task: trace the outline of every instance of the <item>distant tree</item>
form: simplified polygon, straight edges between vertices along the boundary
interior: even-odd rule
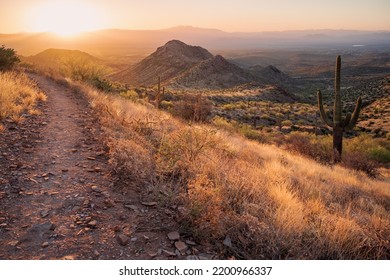
[[[0,71],[8,70],[12,68],[16,63],[20,62],[20,60],[16,54],[15,50],[11,48],[6,48],[3,44],[0,48]]]

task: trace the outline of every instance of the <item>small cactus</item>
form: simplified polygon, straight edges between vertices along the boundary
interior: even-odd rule
[[[158,88],[155,98],[155,105],[157,109],[159,109],[165,93],[165,89],[164,86],[161,93],[161,77],[158,77]]]
[[[343,132],[346,131],[352,130],[356,123],[362,106],[362,101],[360,95],[357,100],[354,111],[353,110],[352,116],[349,112],[343,119],[342,116],[342,104],[340,90],[340,78],[341,58],[339,55],[336,60],[335,79],[335,97],[333,111],[333,121],[331,121],[325,111],[323,104],[321,91],[319,90],[317,94],[318,100],[318,105],[320,113],[321,118],[327,125],[333,129],[333,142],[334,162],[337,163],[341,161]]]

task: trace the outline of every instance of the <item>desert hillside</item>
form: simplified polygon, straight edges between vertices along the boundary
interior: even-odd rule
[[[153,53],[134,65],[110,76],[112,80],[136,86],[151,86],[156,85],[159,76],[163,84],[172,88],[193,89],[204,89],[208,90],[229,88],[250,83],[256,83],[260,86],[267,84],[284,84],[289,78],[275,67],[271,66],[264,68],[259,67],[248,70],[242,68],[226,60],[223,56],[219,55],[213,56],[210,52],[203,48],[198,46],[191,46],[177,40],[172,40],[160,47]]]
[[[176,40],[171,40],[161,47],[160,47],[153,53],[132,67],[117,74],[112,76],[113,79],[121,82],[139,84],[148,86],[156,84],[157,80],[157,77],[161,77],[163,82],[168,81],[178,75],[204,60],[210,59],[213,55],[206,50],[200,47],[187,45],[180,41]]]
[[[158,110],[139,104],[112,97],[108,98],[93,90],[85,89],[92,105],[100,116],[102,124],[111,138],[110,146],[113,168],[119,172],[123,181],[133,184],[149,186],[153,194],[159,196],[161,208],[175,206],[182,232],[194,236],[198,242],[212,245],[215,249],[223,251],[226,256],[233,255],[237,258],[307,259],[345,259],[388,258],[390,229],[389,205],[390,197],[389,179],[384,177],[373,179],[362,173],[339,166],[327,166],[277,147],[248,140],[236,134],[207,125],[186,123]]]

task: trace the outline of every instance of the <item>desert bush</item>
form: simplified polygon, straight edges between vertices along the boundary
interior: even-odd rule
[[[173,114],[180,117],[185,120],[199,122],[206,122],[209,118],[211,114],[212,106],[211,102],[205,97],[200,94],[195,95],[191,94],[187,94],[182,97],[182,99],[174,104],[173,110]]]
[[[390,151],[384,147],[380,146],[376,146],[378,147],[374,147],[368,150],[368,154],[370,158],[371,159],[380,163],[390,163]]]
[[[227,104],[226,104],[220,107],[224,110],[231,111],[231,110],[235,110],[237,107],[235,104],[231,103]]]
[[[136,101],[139,97],[138,93],[134,90],[128,90],[124,92],[122,92],[121,91],[120,96],[133,101]]]
[[[367,134],[362,134],[357,137],[348,140],[346,144],[346,152],[353,153],[359,153],[367,159],[379,163],[390,163],[390,146],[387,142],[380,139],[374,138]]]
[[[161,109],[171,111],[171,110],[173,107],[173,103],[171,101],[163,100],[162,100],[160,104],[160,107]]]
[[[378,174],[378,164],[372,160],[368,158],[367,157],[364,153],[361,153],[357,151],[351,151],[353,152],[345,153],[345,155],[342,161],[342,165],[348,168],[364,172],[371,177],[376,177]]]
[[[285,120],[281,122],[281,125],[284,126],[289,126],[293,125],[292,121],[288,120]]]
[[[99,90],[106,92],[110,92],[113,91],[114,88],[112,83],[106,79],[99,77],[93,77],[89,82],[92,86]]]
[[[60,72],[66,77],[68,77],[76,81],[81,81],[86,82],[97,88],[101,90],[106,90],[106,88],[111,89],[110,83],[102,78],[107,74],[107,68],[100,64],[86,59],[73,57],[73,58],[64,59]]]
[[[216,147],[218,143],[217,139],[215,136],[215,130],[196,126],[192,126],[190,127],[185,127],[174,132],[168,136],[162,139],[157,156],[157,161],[160,173],[164,174],[165,179],[176,184],[174,185],[181,184],[186,191],[189,178],[193,177],[198,163],[199,157],[206,154],[209,150]]]
[[[379,172],[377,172],[380,163],[386,163],[390,162],[390,151],[385,147],[383,145],[379,139],[374,139],[370,136],[364,134],[354,138],[346,140],[344,146],[345,154],[342,161],[342,165],[348,168],[365,172],[370,176],[374,176]],[[316,160],[323,163],[331,163],[332,159],[332,140],[330,136],[315,136],[307,133],[293,132],[286,137],[286,146],[289,151],[292,151]]]
[[[217,127],[224,130],[231,132],[236,131],[234,124],[234,121],[232,122],[227,121],[225,118],[219,116],[215,116],[212,121],[213,124]]]
[[[332,157],[332,150],[331,145],[332,141],[331,137],[326,136],[316,137],[313,134],[298,132],[295,131],[286,136],[286,144],[287,150],[301,154],[309,157],[323,163],[327,163],[331,161]]]
[[[255,140],[262,143],[266,143],[268,138],[263,131],[256,130],[252,128],[252,126],[245,124],[240,124],[239,126],[238,124],[236,131],[242,135],[248,138],[248,139]]]
[[[13,68],[13,66],[17,64],[20,60],[17,55],[14,49],[10,48],[6,48],[3,44],[0,48],[0,71],[9,70]]]

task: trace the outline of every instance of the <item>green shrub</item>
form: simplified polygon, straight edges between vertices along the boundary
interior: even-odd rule
[[[270,116],[266,114],[264,114],[260,116],[261,119],[268,120],[270,119]]]
[[[231,132],[236,131],[236,129],[234,125],[235,124],[228,121],[224,118],[223,117],[215,116],[212,121],[213,124],[217,127],[225,130]]]
[[[260,142],[264,142],[264,135],[260,132],[256,130],[254,130],[251,126],[246,124],[242,124],[238,129],[238,132],[243,135],[249,139],[256,140]]]
[[[285,120],[281,122],[281,125],[284,126],[291,126],[293,124],[292,121],[288,120]]]
[[[230,111],[236,109],[236,108],[235,104],[229,103],[230,104],[226,104],[222,106],[222,109],[225,110]]]
[[[96,88],[97,89],[105,92],[109,92],[113,91],[113,87],[110,81],[103,79],[99,77],[94,77],[93,79],[89,81],[89,84]]]
[[[125,92],[121,92],[120,95],[120,96],[133,101],[137,100],[139,97],[138,93],[134,90],[129,90]]]
[[[163,100],[162,100],[160,104],[160,108],[163,109],[168,110],[172,108],[173,107],[173,103],[171,101]]]
[[[0,48],[0,71],[9,70],[16,64],[20,62],[20,60],[16,54],[15,50],[11,48],[5,48],[5,46],[3,44]]]
[[[370,159],[374,160],[381,163],[390,163],[390,151],[384,147],[380,146],[375,146],[367,151],[368,154]]]

